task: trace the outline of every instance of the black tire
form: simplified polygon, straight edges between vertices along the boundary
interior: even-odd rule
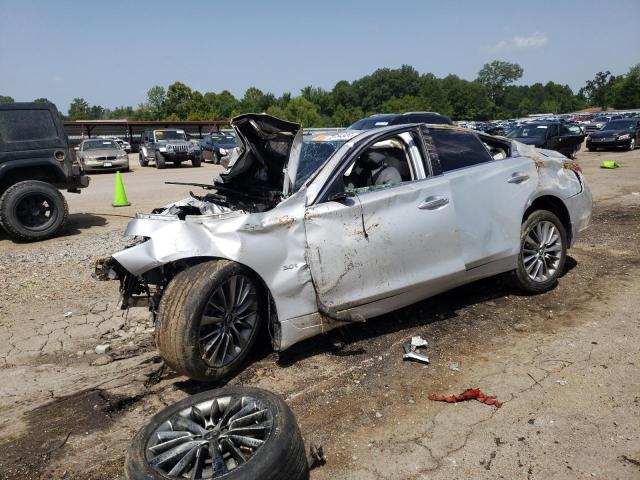
[[[563,272],[566,258],[567,242],[567,236],[566,231],[562,223],[557,216],[550,212],[545,210],[536,210],[527,217],[522,225],[521,233],[520,250],[517,262],[517,268],[506,275],[507,283],[511,286],[526,292],[535,294],[544,292],[550,290],[557,284],[557,280]],[[525,243],[530,232],[541,222],[549,222],[556,228],[559,236],[560,248],[558,263],[554,273],[544,280],[534,280],[529,274],[525,266]]]
[[[156,327],[156,343],[162,357],[169,366],[178,372],[196,380],[207,382],[215,382],[230,376],[241,368],[252,349],[262,328],[265,294],[259,282],[251,271],[238,263],[226,260],[215,260],[198,264],[188,268],[177,274],[168,285],[160,302]],[[202,357],[200,342],[200,333],[202,317],[208,307],[208,302],[220,287],[234,276],[241,276],[247,279],[251,288],[252,301],[255,301],[254,327],[237,357],[228,364],[217,366],[207,363]]]
[[[202,158],[203,157],[197,156],[193,158],[192,158],[191,162],[193,167],[201,167],[202,162]]]
[[[141,167],[145,167],[148,166],[148,161],[144,156],[142,152],[139,152],[139,163]]]
[[[159,169],[164,169],[166,165],[165,157],[160,152],[156,152],[155,154],[155,158],[156,168]]]
[[[181,161],[177,160],[174,160],[173,163],[174,167],[177,168],[181,167]]]
[[[65,199],[59,190],[49,183],[33,180],[29,180],[14,184],[5,191],[0,198],[0,223],[11,237],[17,240],[36,241],[45,239],[55,235],[63,228],[68,216],[68,207]],[[34,209],[38,209],[37,216]]]
[[[169,477],[165,466],[163,471],[149,464],[147,457],[147,447],[151,438],[160,426],[184,410],[212,399],[229,396],[233,398],[249,397],[259,402],[264,409],[271,413],[273,423],[270,432],[260,446],[247,461],[221,475],[212,478],[223,480],[246,480],[250,479],[271,480],[307,480],[309,476],[304,444],[294,415],[282,399],[270,392],[256,388],[228,387],[191,396],[162,410],[149,420],[146,425],[135,436],[127,452],[125,463],[125,479],[130,480],[167,480],[174,477]],[[228,457],[225,463],[229,462]]]
[[[597,149],[593,147],[588,147],[588,151],[590,152],[594,152],[598,150]]]

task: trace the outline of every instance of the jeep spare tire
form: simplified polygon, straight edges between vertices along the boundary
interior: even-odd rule
[[[68,207],[65,199],[59,190],[52,185],[41,181],[29,180],[14,184],[5,191],[0,198],[0,223],[11,237],[18,240],[36,241],[51,237],[56,234],[63,228],[68,216]]]
[[[254,388],[228,387],[201,393],[187,398],[164,409],[154,416],[135,436],[127,452],[125,467],[125,477],[129,480],[163,480],[174,478],[235,480],[257,479],[266,480],[295,480],[308,479],[308,469],[303,441],[293,413],[281,398],[267,391]]]

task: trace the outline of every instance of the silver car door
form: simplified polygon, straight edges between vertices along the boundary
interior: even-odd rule
[[[436,150],[440,169],[444,177],[448,179],[456,207],[456,219],[462,250],[462,257],[467,271],[493,263],[497,272],[513,268],[519,250],[522,219],[527,203],[535,193],[538,178],[535,161],[520,157],[494,160],[477,136],[470,132],[436,129],[430,129],[428,134]]]
[[[354,196],[332,201],[327,199],[307,208],[305,218],[308,251],[307,256],[320,307],[340,311],[352,309],[365,316],[377,315],[447,289],[456,284],[464,270],[456,225],[456,210],[447,178],[426,178],[419,147],[409,145],[412,180],[359,193]],[[335,181],[342,182],[344,177],[340,175]],[[411,137],[418,142],[420,137]]]

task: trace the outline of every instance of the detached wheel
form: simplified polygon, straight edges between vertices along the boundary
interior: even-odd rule
[[[156,168],[159,169],[164,169],[166,165],[165,157],[160,152],[156,152],[155,154],[155,158]]]
[[[547,210],[539,210],[533,212],[525,221],[522,226],[520,252],[516,269],[508,274],[507,281],[515,287],[530,293],[541,293],[549,290],[555,286],[559,277],[563,271],[566,257],[567,241],[566,230],[557,216]]]
[[[68,207],[66,201],[60,191],[52,185],[41,181],[30,180],[17,183],[7,189],[0,198],[0,223],[11,237],[19,240],[36,241],[51,237],[61,230],[68,217]]]
[[[187,398],[159,412],[135,436],[127,453],[124,476],[129,480],[164,480],[171,478],[240,480],[250,479],[273,480],[297,480],[308,479],[308,470],[303,442],[294,415],[283,400],[270,392],[253,388],[230,387],[204,392]]]
[[[240,264],[224,260],[216,260],[202,263],[183,270],[168,284],[160,303],[156,328],[156,343],[161,355],[169,366],[178,372],[197,380],[211,382],[221,380],[238,370],[243,364],[256,341],[262,322],[262,313],[265,302],[264,293],[253,273]]]

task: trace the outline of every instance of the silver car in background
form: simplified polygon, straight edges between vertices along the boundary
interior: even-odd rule
[[[129,160],[128,155],[114,139],[87,139],[82,141],[78,148],[77,155],[80,163],[86,172],[105,171],[119,171],[124,172],[129,171]]]
[[[563,271],[567,251],[590,222],[592,197],[578,165],[556,152],[541,150],[514,141],[446,125],[408,124],[357,132],[351,131],[304,136],[300,126],[265,115],[245,114],[232,120],[239,144],[229,169],[210,187],[211,193],[191,197],[155,210],[153,214],[139,214],[128,226],[125,234],[137,237],[132,246],[96,263],[97,278],[120,280],[124,306],[147,303],[156,314],[156,339],[161,355],[172,368],[197,380],[219,380],[240,368],[260,335],[268,335],[275,350],[281,351],[302,340],[346,324],[377,316],[475,280],[503,273],[513,286],[533,294],[552,289]]]

